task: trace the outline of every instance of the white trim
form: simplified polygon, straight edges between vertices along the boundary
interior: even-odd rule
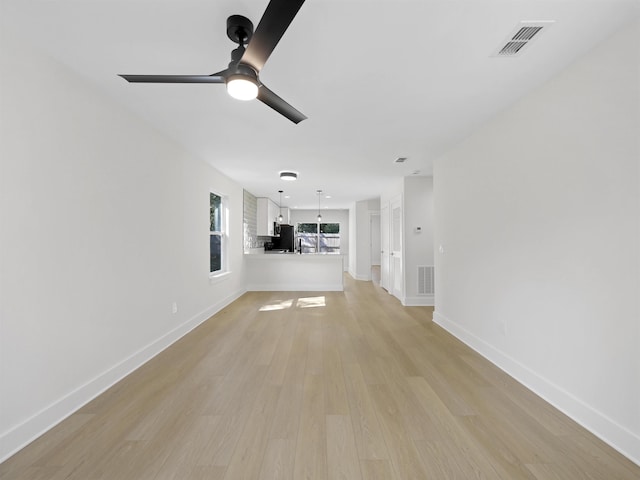
[[[37,413],[22,423],[0,434],[0,463],[4,461],[43,434],[52,428],[122,379],[140,367],[215,314],[244,294],[246,290],[240,290],[209,307],[182,324],[131,355],[120,362]]]
[[[434,310],[433,321],[514,378],[539,396],[635,463],[640,465],[640,437],[565,390],[496,348],[438,312]]]
[[[347,273],[354,279],[360,281],[371,281],[372,279],[371,275],[358,275],[349,270]]]
[[[228,271],[224,271],[215,273],[210,273],[209,276],[209,283],[212,284],[220,283],[221,282],[228,279],[232,272],[227,270]]]
[[[434,295],[420,295],[422,296],[409,297],[405,297],[401,302],[403,306],[435,306],[435,300]]]

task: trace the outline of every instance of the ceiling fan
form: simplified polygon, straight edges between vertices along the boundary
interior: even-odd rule
[[[239,46],[231,52],[231,61],[226,69],[210,75],[119,75],[130,83],[225,83],[229,94],[236,99],[245,100],[257,99],[297,124],[307,117],[285,101],[264,85],[259,78],[259,73],[304,2],[304,0],[271,0],[254,32],[253,23],[242,15],[232,15],[227,20],[227,36]]]

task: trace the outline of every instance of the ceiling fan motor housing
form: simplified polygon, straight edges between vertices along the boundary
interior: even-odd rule
[[[259,83],[258,76],[257,72],[251,67],[245,64],[237,64],[237,65],[232,62],[230,65],[235,71],[226,77],[227,82],[235,78],[241,78],[245,79],[249,78],[252,82],[257,84]]]
[[[254,28],[252,22],[246,17],[239,15],[233,15],[227,18],[227,35],[230,40],[240,45],[244,45],[248,44],[253,34]]]

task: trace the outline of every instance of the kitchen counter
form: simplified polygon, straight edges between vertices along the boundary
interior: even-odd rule
[[[258,253],[253,253],[245,254],[245,256],[263,256],[280,255],[289,256],[293,255],[298,256],[327,256],[344,257],[340,254],[330,253],[303,253],[283,251],[275,250],[271,251],[266,251]]]
[[[247,290],[252,291],[343,291],[343,254],[299,254],[291,252],[283,253],[273,251],[269,252],[244,254],[246,263],[248,284]]]

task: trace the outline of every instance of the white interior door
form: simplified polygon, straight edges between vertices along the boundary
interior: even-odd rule
[[[390,226],[389,208],[387,204],[381,208],[380,221],[380,227],[381,237],[380,235],[381,253],[380,259],[381,265],[381,287],[391,293],[390,280],[390,234],[389,236]]]
[[[402,300],[403,295],[402,246],[402,206],[400,197],[391,201],[391,210],[390,221],[391,225],[390,240],[391,241],[390,264],[391,289],[390,292],[399,299]]]

